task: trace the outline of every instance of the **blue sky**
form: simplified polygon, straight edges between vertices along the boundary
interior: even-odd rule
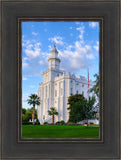
[[[61,60],[60,69],[64,70],[67,72],[75,73],[77,75],[81,75],[87,77],[87,68],[89,68],[90,79],[94,80],[94,74],[99,72],[99,22],[22,22],[22,107],[27,108],[31,107],[26,102],[29,95],[38,92],[39,85],[42,81],[42,72],[48,69],[48,62],[47,60],[49,56],[50,51],[53,47],[54,42],[56,43],[56,47],[59,53],[59,56]]]

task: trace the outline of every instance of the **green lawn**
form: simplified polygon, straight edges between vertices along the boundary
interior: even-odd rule
[[[57,125],[23,125],[22,128],[22,138],[99,138],[99,126],[97,125],[89,126],[88,128],[84,126],[79,125],[71,126],[73,125],[68,126],[70,125],[61,125],[63,126]]]

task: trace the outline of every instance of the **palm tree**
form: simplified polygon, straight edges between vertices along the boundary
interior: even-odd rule
[[[35,94],[31,94],[29,97],[28,101],[27,99],[28,103],[28,104],[33,105],[32,119],[33,124],[34,124],[34,120],[35,112],[35,105],[39,105],[40,103],[40,98]]]
[[[54,123],[54,116],[59,114],[58,113],[56,110],[56,108],[52,107],[51,107],[49,111],[48,109],[48,115],[52,116],[52,123]]]

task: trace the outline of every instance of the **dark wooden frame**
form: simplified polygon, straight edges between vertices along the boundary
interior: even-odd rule
[[[51,159],[55,158],[72,159],[80,158],[89,159],[103,158],[116,159],[120,159],[120,136],[119,132],[120,118],[119,114],[120,112],[120,83],[119,69],[120,63],[119,36],[120,22],[119,18],[120,8],[120,1],[106,0],[108,1],[98,0],[88,0],[84,1],[80,0],[76,1],[71,0],[65,1],[54,1],[49,0],[45,2],[41,0],[34,2],[30,0],[27,2],[22,0],[17,2],[3,1],[1,2],[2,14],[2,18],[1,22],[2,26],[1,39],[2,43],[2,55],[1,53],[2,61],[2,87],[1,94],[2,92],[1,115],[1,147],[2,159],[6,159],[9,158],[14,159],[21,158],[46,159],[50,158]],[[103,95],[103,100],[101,106],[103,103],[103,115],[104,121],[103,140],[101,137],[100,141],[94,140],[90,144],[89,140],[77,142],[73,141],[64,142],[61,138],[60,142],[53,140],[49,142],[46,138],[43,143],[39,141],[30,140],[23,143],[21,137],[18,135],[17,137],[18,130],[20,114],[20,110],[18,109],[18,105],[20,101],[20,95],[18,89],[19,80],[20,76],[20,69],[18,72],[18,67],[21,63],[18,57],[18,51],[20,49],[20,45],[17,40],[18,38],[18,17],[26,18],[39,17],[43,18],[54,19],[65,18],[69,19],[80,18],[100,18],[104,20],[103,40],[102,44],[103,50],[103,55],[101,63],[101,70],[103,71],[102,78],[101,88]]]

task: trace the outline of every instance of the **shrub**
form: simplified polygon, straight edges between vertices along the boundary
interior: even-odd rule
[[[65,123],[62,119],[61,121],[57,121],[56,124],[57,125],[64,125]]]
[[[64,125],[65,123],[62,119],[60,122],[61,125]]]
[[[49,122],[44,122],[44,125],[47,125],[48,123]]]
[[[38,119],[37,119],[35,123],[35,125],[39,125],[40,123]]]
[[[94,123],[92,122],[90,122],[90,125],[94,125]]]
[[[60,125],[60,121],[58,121],[57,120],[56,125]]]

